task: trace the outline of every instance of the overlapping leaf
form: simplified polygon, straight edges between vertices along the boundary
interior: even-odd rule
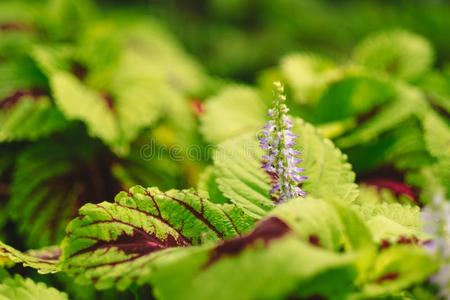
[[[245,135],[227,141],[221,144],[216,152],[214,160],[217,171],[217,181],[219,188],[227,198],[256,216],[262,216],[275,205],[269,197],[268,192],[270,188],[270,178],[261,167],[261,159],[263,152],[258,146],[255,136]],[[358,196],[358,189],[354,182],[355,174],[351,171],[351,167],[346,161],[346,157],[333,145],[331,141],[323,138],[312,125],[306,123],[300,119],[294,119],[293,132],[299,135],[297,146],[302,152],[301,157],[304,161],[300,165],[305,168],[305,175],[309,177],[303,184],[303,189],[312,196],[330,201],[336,201],[346,203],[352,202]]]
[[[405,80],[415,80],[426,72],[432,65],[434,58],[433,50],[426,39],[413,33],[401,30],[393,30],[374,34],[368,37],[359,44],[355,49],[353,55],[356,61],[369,68],[385,72]]]
[[[331,81],[339,77],[340,71],[331,60],[319,56],[308,54],[292,54],[282,59],[281,65],[281,71],[293,92],[294,100],[300,103],[314,103]]]
[[[371,298],[383,296],[388,296],[426,280],[429,276],[435,272],[438,266],[437,262],[422,248],[402,245],[393,247],[383,251],[376,259],[370,271],[368,280],[363,287],[362,292],[363,298]]]
[[[43,283],[39,282],[37,283],[32,280],[28,278],[23,278],[17,274],[14,278],[8,278],[3,281],[0,285],[0,300],[34,300],[38,299],[55,300],[69,300],[68,295],[55,289],[47,286]]]
[[[437,160],[429,167],[428,171],[432,173],[434,178],[430,178],[438,184],[430,184],[434,186],[438,185],[438,189],[447,189],[447,196],[450,192],[448,188],[450,185],[450,125],[443,119],[433,112],[429,112],[423,117],[424,137],[428,151]],[[428,187],[424,186],[425,190]],[[425,169],[424,172],[427,172]]]
[[[144,188],[137,186],[130,189],[128,193],[122,192],[117,195],[114,203],[105,202],[98,204],[88,204],[80,209],[80,216],[71,222],[67,229],[67,236],[63,243],[64,258],[63,267],[68,273],[75,276],[80,283],[94,282],[97,288],[107,288],[115,285],[120,289],[124,289],[134,281],[143,283],[152,271],[151,267],[154,261],[182,253],[179,248],[232,238],[241,234],[253,223],[253,219],[245,215],[243,211],[232,205],[219,205],[209,202],[205,195],[198,193],[193,190],[171,190],[163,193],[156,188]]]
[[[393,198],[392,193],[385,189],[374,193],[373,189],[365,187],[361,189],[361,194],[357,201],[357,208],[364,218],[375,240],[379,242],[383,240],[396,243],[400,238],[405,238],[409,239],[414,238],[423,239],[427,237],[422,230],[422,224],[420,212],[420,208],[412,203],[401,204],[388,200]]]
[[[288,224],[279,218],[272,216],[263,221],[249,234],[220,244],[210,249],[201,249],[186,256],[160,261],[156,264],[154,276],[150,279],[154,286],[159,299],[237,299],[241,300],[260,299],[279,299],[294,295],[312,296],[313,295],[329,296],[336,287],[348,286],[348,289],[341,289],[341,293],[348,293],[351,288],[351,282],[355,274],[352,256],[330,252],[305,243],[295,237]],[[327,285],[329,289],[314,290],[311,286],[328,272],[334,272],[339,275],[334,277]]]
[[[228,199],[224,196],[218,187],[217,183],[216,170],[214,166],[208,166],[201,174],[198,182],[198,186],[197,186],[199,190],[207,191],[208,192],[210,197],[210,201],[214,202],[215,203],[227,203]]]
[[[219,143],[227,139],[252,130],[256,130],[261,127],[264,123],[266,111],[266,107],[256,91],[246,87],[235,86],[237,87],[229,87],[223,90],[217,95],[207,100],[204,106],[205,111],[201,117],[201,131],[206,140],[211,143]]]
[[[10,200],[7,207],[11,219],[17,222],[19,232],[28,246],[33,247],[39,247],[57,243],[64,237],[64,229],[68,221],[74,217],[79,207],[87,202],[97,202],[108,197],[109,193],[113,192],[118,184],[110,178],[109,173],[108,156],[98,155],[102,148],[97,143],[85,138],[80,134],[78,140],[55,140],[51,143],[47,142],[41,142],[29,147],[19,156],[12,182]],[[73,132],[74,135],[80,132]]]
[[[268,216],[275,216],[283,219],[302,240],[316,246],[338,252],[344,249],[348,251],[352,251],[359,250],[365,247],[371,247],[372,241],[370,232],[358,214],[350,208],[322,200],[310,197],[305,199],[295,199],[277,207]]]
[[[54,273],[59,271],[59,257],[61,252],[59,247],[48,247],[43,249],[33,250],[24,253],[10,246],[0,242],[0,256],[3,261],[2,262],[3,265],[13,263],[20,263],[27,267],[30,267],[38,270],[38,272],[43,274],[50,273]]]
[[[171,113],[176,103],[183,102],[182,93],[198,88],[198,82],[201,78],[194,66],[189,66],[190,60],[183,56],[182,52],[164,39],[149,39],[147,34],[165,36],[146,24],[127,26],[120,28],[99,23],[89,29],[81,40],[79,47],[67,48],[60,47],[55,49],[41,47],[34,49],[34,57],[49,79],[52,92],[58,106],[67,118],[82,121],[86,124],[90,135],[100,138],[120,155],[127,154],[129,145],[143,129],[151,125],[166,112]],[[183,71],[179,68],[179,74],[172,68],[166,58],[175,52],[180,62],[179,67],[183,65],[188,69]],[[102,59],[97,54],[99,48],[103,49]]]
[[[392,102],[385,106],[374,116],[360,126],[359,127],[337,141],[337,145],[343,147],[349,147],[360,144],[366,143],[377,137],[383,133],[394,128],[411,117],[425,109],[426,109],[426,103],[423,95],[420,90],[410,86],[402,85],[398,85],[396,88],[396,94],[395,98]]]
[[[53,105],[47,97],[42,97],[34,98],[31,91],[27,97],[27,92],[18,91],[16,94],[0,102],[0,122],[2,125],[0,128],[0,141],[33,140],[46,136],[56,131],[60,131],[67,126],[67,122],[63,116]],[[24,94],[24,96],[19,95]]]
[[[308,113],[310,118],[316,123],[320,124],[330,122],[343,121],[341,120],[354,119],[354,123],[377,111],[382,105],[391,100],[395,95],[395,91],[392,84],[389,80],[363,72],[357,73],[354,74],[350,73],[335,82],[330,83],[321,95],[316,104]]]

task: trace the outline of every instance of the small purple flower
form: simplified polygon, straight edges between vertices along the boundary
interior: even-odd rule
[[[307,178],[299,174],[305,170],[297,166],[302,160],[296,157],[301,153],[294,149],[295,141],[298,136],[291,131],[292,127],[292,123],[287,113],[289,110],[284,103],[286,99],[283,85],[279,82],[274,82],[274,95],[275,93],[274,107],[268,111],[268,116],[271,118],[263,128],[261,135],[259,137],[260,147],[267,153],[263,157],[263,167],[272,179],[272,188],[270,191],[271,196],[279,202],[285,202],[293,198],[300,196],[304,197],[307,194],[298,186]]]
[[[450,202],[446,201],[445,200],[442,194],[437,194],[434,198],[432,203],[426,206],[423,212],[424,226],[425,231],[432,235],[434,239],[427,248],[434,255],[435,255],[443,261],[443,264],[439,271],[431,278],[431,282],[437,285],[440,288],[439,295],[443,299],[450,299]]]

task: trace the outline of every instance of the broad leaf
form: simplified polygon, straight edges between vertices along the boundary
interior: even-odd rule
[[[413,204],[403,204],[392,202],[386,202],[394,196],[386,190],[373,193],[373,190],[368,188],[362,188],[360,196],[357,201],[357,208],[365,219],[367,225],[376,241],[379,242],[383,240],[394,243],[404,238],[424,238],[425,236],[421,229],[422,225],[420,212],[420,208]]]
[[[354,74],[350,73],[341,79],[329,84],[318,100],[316,105],[308,113],[308,117],[320,124],[330,122],[343,121],[349,119],[353,119],[355,123],[375,112],[385,103],[391,100],[395,93],[393,86],[389,81],[379,77],[364,73],[360,74]]]
[[[47,97],[39,95],[37,91],[16,91],[13,95],[0,101],[0,122],[2,125],[0,128],[0,142],[8,141],[27,140],[34,140],[48,135],[56,131],[60,131],[67,126],[67,122],[63,116],[53,105]]]
[[[217,203],[228,203],[229,201],[221,192],[217,185],[217,181],[216,170],[214,166],[207,166],[201,174],[197,186],[199,190],[207,191],[209,193],[210,201]]]
[[[159,261],[155,267],[155,273],[151,280],[155,288],[155,292],[160,299],[182,300],[199,299],[236,299],[240,300],[263,299],[284,299],[290,295],[301,294],[307,296],[314,294],[324,296],[330,296],[329,292],[340,286],[350,286],[355,273],[353,263],[353,257],[349,255],[333,253],[307,244],[297,239],[287,224],[277,217],[270,217],[260,223],[250,234],[228,241],[223,242],[212,248],[201,249],[188,255]],[[318,291],[311,288],[309,292],[300,285],[310,286],[326,273],[332,271],[336,272],[333,281],[328,282],[328,288]],[[344,293],[349,290],[341,289]]]
[[[426,109],[426,103],[424,97],[421,91],[411,86],[403,85],[398,85],[396,88],[396,94],[395,98],[392,102],[385,106],[374,116],[353,131],[338,140],[337,143],[340,147],[349,147],[360,144],[366,143],[376,138],[381,134],[398,126],[409,118]]]
[[[209,202],[205,195],[191,190],[171,190],[163,193],[156,188],[144,188],[137,186],[132,188],[128,192],[122,192],[117,195],[114,203],[105,202],[98,204],[88,204],[80,209],[80,216],[71,222],[67,228],[67,236],[63,243],[63,270],[76,277],[77,281],[81,283],[94,282],[97,288],[108,288],[115,284],[119,289],[126,289],[133,281],[142,282],[149,276],[153,262],[158,259],[179,252],[179,248],[227,239],[237,236],[248,229],[253,223],[252,219],[244,215],[243,211],[231,205],[222,206]]]
[[[289,87],[293,92],[293,97],[296,102],[301,103],[312,103],[316,102],[320,95],[326,88],[328,83],[339,77],[340,73],[333,62],[325,58],[319,56],[308,54],[292,54],[282,59],[281,64],[281,70],[283,75],[286,79]]]
[[[55,300],[69,300],[68,296],[64,293],[57,290],[51,287],[46,286],[45,284],[41,282],[37,283],[32,280],[28,278],[23,278],[17,274],[14,278],[8,278],[3,281],[0,285],[0,300],[34,300],[38,299]]]
[[[374,34],[365,39],[355,48],[353,56],[356,61],[369,68],[385,72],[402,79],[409,80],[415,80],[429,70],[433,62],[434,58],[433,50],[427,40],[420,36],[410,32],[399,30],[393,30]]]
[[[434,160],[430,165],[422,169],[418,174],[412,175],[413,181],[422,187],[422,191],[430,197],[432,197],[436,190],[444,190],[447,188],[447,195],[450,195],[450,191],[448,188],[450,185],[450,124],[443,119],[439,117],[439,115],[431,111],[427,111],[422,118],[426,147]]]
[[[370,270],[368,280],[363,287],[363,295],[367,298],[373,298],[377,296],[390,295],[422,282],[428,278],[431,274],[437,270],[438,266],[437,262],[423,248],[407,246],[396,246],[385,250],[379,255]]]
[[[269,197],[270,183],[269,175],[261,168],[261,159],[263,152],[259,147],[255,136],[245,135],[227,141],[219,145],[214,158],[214,162],[217,169],[217,184],[225,196],[254,215],[260,217],[275,206],[273,202]],[[300,156],[304,161],[300,164],[305,170],[305,174],[308,178],[301,187],[310,195],[316,198],[346,203],[352,202],[358,195],[357,186],[354,182],[355,176],[346,160],[345,156],[333,145],[331,141],[322,137],[313,126],[300,119],[294,119],[293,132],[299,135],[296,146],[303,152]]]
[[[27,267],[30,267],[38,270],[38,272],[43,274],[50,273],[54,273],[59,271],[59,257],[61,252],[59,247],[49,247],[41,249],[35,250],[31,250],[27,252],[22,252],[12,247],[0,242],[0,256],[2,260],[2,264],[9,264],[20,263]]]
[[[432,112],[428,112],[423,118],[424,135],[428,151],[432,154],[435,158],[440,159],[450,158],[450,126],[447,121],[447,123],[436,114]]]
[[[95,202],[106,198],[118,188],[117,183],[109,176],[109,157],[103,154],[103,148],[99,144],[88,139],[79,132],[70,132],[78,136],[78,140],[64,139],[55,139],[50,142],[40,142],[26,148],[20,155],[16,165],[11,188],[11,196],[7,206],[11,219],[18,223],[18,231],[24,238],[25,243],[31,247],[40,247],[52,244],[59,243],[64,235],[65,225],[76,215],[77,209],[87,202]]]
[[[371,234],[368,229],[360,217],[350,208],[342,206],[322,200],[309,197],[305,199],[294,199],[275,208],[268,216],[276,216],[287,222],[296,234],[304,241],[316,246],[338,252],[344,249],[348,251],[353,251],[372,246]]]
[[[311,196],[329,201],[334,201],[342,203],[349,203],[355,200],[359,193],[357,185],[354,183],[355,179],[355,175],[352,170],[351,165],[347,162],[347,158],[330,140],[323,138],[313,126],[300,119],[295,119],[293,132],[299,136],[297,143],[298,147],[302,152],[300,157],[304,161],[300,164],[305,170],[304,174],[309,178],[303,184],[303,189]]]
[[[51,89],[58,106],[67,118],[82,121],[86,124],[90,135],[100,138],[117,152],[121,154],[127,153],[129,143],[135,139],[140,130],[154,123],[159,116],[161,111],[162,99],[181,97],[176,93],[170,90],[160,77],[145,71],[151,68],[140,56],[130,51],[122,53],[115,65],[114,72],[110,71],[108,76],[103,75],[103,81],[98,83],[92,79],[86,82],[69,72],[66,60],[58,64],[54,49],[37,48],[34,55],[49,78]],[[153,88],[148,86],[148,82],[152,82]]]
[[[200,130],[207,141],[214,144],[222,142],[228,138],[236,136],[246,132],[259,129],[264,124],[265,116],[267,108],[261,98],[255,90],[242,86],[236,86],[234,87],[229,87],[221,91],[218,95],[206,100],[204,107],[204,112],[201,116],[201,125]]]
[[[216,182],[223,195],[255,217],[262,217],[268,211],[274,207],[274,203],[270,198],[269,194],[270,186],[270,181],[269,177],[262,168],[261,158],[264,152],[259,148],[255,135],[250,134],[241,136],[231,139],[219,144],[218,148],[214,154],[214,164],[216,168]]]

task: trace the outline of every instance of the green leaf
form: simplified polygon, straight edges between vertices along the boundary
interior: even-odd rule
[[[91,136],[98,137],[120,154],[127,154],[129,143],[136,138],[140,130],[153,124],[160,115],[162,100],[180,96],[171,90],[163,83],[161,78],[145,72],[149,67],[139,56],[130,51],[122,53],[113,72],[108,76],[104,75],[102,82],[97,83],[92,79],[88,82],[84,82],[69,72],[70,65],[65,57],[61,58],[54,53],[56,49],[36,48],[33,55],[49,78],[51,89],[57,105],[68,119],[80,120],[85,123]],[[150,88],[149,81],[155,86]]]
[[[270,189],[270,179],[267,173],[261,168],[261,159],[263,152],[259,147],[255,137],[251,135],[243,135],[243,136],[229,140],[219,145],[214,157],[214,162],[217,172],[217,183],[219,188],[227,198],[244,209],[249,213],[256,217],[264,216],[266,212],[274,207],[274,203],[269,197],[268,193]],[[297,144],[298,149],[302,151],[301,157],[304,161],[300,164],[305,170],[305,175],[309,177],[302,185],[303,190],[313,197],[350,204],[358,195],[358,188],[354,182],[355,174],[351,171],[351,167],[346,161],[346,157],[333,145],[331,141],[322,137],[313,126],[300,119],[294,119],[293,125],[293,132],[298,135]]]
[[[69,300],[68,296],[64,293],[57,290],[51,287],[46,286],[45,284],[41,282],[37,283],[32,280],[28,278],[23,278],[17,274],[14,278],[8,278],[4,280],[0,286],[0,300],[34,300],[38,299],[55,300]]]
[[[206,141],[214,144],[219,143],[227,139],[249,131],[256,130],[264,124],[267,107],[266,106],[256,91],[250,88],[242,86],[232,86],[224,89],[217,95],[205,101],[204,108],[205,112],[201,116],[201,125],[200,129]]]
[[[121,188],[128,189],[134,186],[140,184],[148,186],[157,186],[162,189],[168,189],[172,188],[178,184],[182,177],[182,169],[179,161],[173,159],[167,152],[167,148],[163,145],[158,145],[152,141],[148,144],[139,144],[131,146],[130,153],[125,157],[123,157],[114,162],[111,169],[114,176],[121,184]]]
[[[124,47],[142,59],[142,61],[146,67],[144,72],[153,75],[150,77],[161,77],[168,86],[170,90],[175,90],[176,92],[189,94],[198,92],[204,88],[206,77],[200,64],[185,52],[183,48],[165,28],[155,21],[151,20],[147,17],[136,20],[126,19],[120,28],[116,29],[113,34],[118,32],[123,40]],[[88,39],[87,44],[92,43]],[[97,54],[95,48],[93,54]]]
[[[38,39],[38,31],[35,25],[35,22],[37,14],[36,12],[42,9],[42,3],[37,3],[18,1],[3,1],[0,5],[0,24],[4,25],[17,24],[20,30],[2,30],[0,41],[0,53],[2,53],[2,57],[7,58],[6,60],[2,61],[1,65],[11,58],[15,59],[24,56]]]
[[[63,269],[71,275],[80,283],[94,283],[97,288],[108,288],[115,285],[120,289],[126,289],[134,280],[142,284],[151,273],[151,266],[156,260],[180,251],[179,247],[184,247],[231,238],[239,235],[253,224],[254,220],[244,215],[243,211],[231,205],[219,205],[209,202],[205,195],[191,190],[171,190],[163,193],[156,188],[144,188],[137,186],[132,188],[128,192],[122,192],[117,195],[114,203],[105,202],[98,204],[88,204],[80,209],[80,216],[72,221],[67,228],[67,235],[63,243]]]
[[[220,144],[214,154],[214,164],[216,168],[216,180],[219,190],[221,190],[224,196],[253,216],[259,218],[263,216],[274,207],[274,202],[269,198],[270,182],[269,177],[261,167],[261,159],[263,152],[259,147],[256,139],[256,135],[249,134],[240,136],[226,141]]]
[[[450,158],[450,125],[447,123],[436,114],[432,112],[428,112],[423,118],[423,124],[425,141],[427,146],[428,151],[436,158],[439,159]]]
[[[413,33],[401,30],[394,30],[374,34],[363,40],[355,49],[353,55],[354,59],[359,63],[369,68],[385,72],[399,78],[407,80],[414,80],[426,73],[433,64],[434,56],[433,50],[427,40],[420,36]]]
[[[69,0],[49,0],[39,16],[38,21],[45,27],[47,35],[53,40],[65,40],[69,39],[72,40],[76,38],[79,34],[81,32],[91,24],[93,16],[95,12],[92,1],[86,0],[82,0],[74,2]]]
[[[363,295],[368,298],[385,295],[390,295],[422,282],[428,278],[431,274],[437,270],[439,264],[423,248],[407,246],[395,246],[382,251],[374,263],[370,271],[368,280],[363,288]]]
[[[449,152],[450,146],[450,126],[437,114],[430,110],[426,110],[421,116],[424,144],[430,159],[429,163],[423,166],[419,169],[408,173],[406,178],[408,182],[416,186],[420,187],[420,197],[423,203],[428,203],[434,196],[436,192],[440,190],[450,196],[450,190],[446,187],[450,186],[450,156]]]
[[[10,98],[0,102],[0,122],[2,125],[0,128],[0,142],[8,141],[35,140],[47,136],[52,133],[64,129],[68,124],[64,117],[53,105],[47,97],[41,97],[35,98],[32,96],[25,96],[21,97],[17,96],[17,100]]]
[[[346,120],[350,118],[363,117],[373,112],[383,104],[389,101],[395,95],[395,91],[392,85],[388,80],[369,74],[355,74],[349,73],[341,79],[329,84],[318,100],[313,109],[308,113],[308,117],[313,119],[315,123],[320,123],[335,122],[341,120]]]
[[[151,280],[155,288],[155,294],[162,300],[169,299],[173,300],[180,299],[186,300],[195,299],[235,299],[240,300],[263,299],[283,299],[303,291],[301,284],[307,285],[322,277],[324,273],[334,271],[336,275],[327,284],[335,289],[340,286],[343,292],[343,286],[350,286],[355,274],[352,255],[333,253],[307,244],[296,238],[287,224],[277,217],[270,217],[258,224],[255,230],[245,236],[221,243],[211,249],[206,248],[193,252],[189,255],[159,261],[155,267],[155,273]],[[328,296],[326,289],[319,292]]]
[[[281,70],[283,75],[286,79],[289,87],[292,91],[294,100],[299,103],[314,103],[326,88],[331,81],[339,77],[340,73],[333,62],[325,58],[315,55],[298,53],[300,54],[291,54],[282,59],[281,64]]]
[[[313,197],[323,199],[327,201],[335,201],[341,203],[351,203],[356,199],[359,193],[357,185],[354,183],[355,177],[350,165],[347,161],[347,156],[344,154],[328,139],[323,138],[313,126],[300,119],[295,119],[294,122],[293,132],[299,136],[297,140],[297,146],[303,153],[299,156],[304,161],[300,164],[305,170],[304,174],[309,178],[303,184],[303,188],[307,193]]]
[[[229,201],[221,192],[217,184],[217,180],[216,171],[214,166],[207,166],[201,174],[197,186],[198,190],[207,191],[209,194],[210,201],[217,203],[228,203]]]
[[[310,197],[304,199],[294,199],[275,208],[269,215],[283,219],[301,239],[314,245],[337,252],[342,250],[355,251],[365,247],[372,246],[371,234],[362,220],[355,211],[345,206],[339,206],[338,204]]]
[[[25,90],[26,91],[33,90],[46,85],[45,77],[30,57],[27,56],[3,61],[0,65],[0,99],[6,98],[12,95],[16,92]]]
[[[390,129],[371,140],[363,144],[357,144],[345,150],[356,173],[369,173],[373,170],[387,165],[391,165],[397,170],[410,173],[408,172],[430,164],[434,161],[426,149],[423,135],[423,131],[418,120],[413,117],[399,124],[394,128]]]
[[[362,124],[345,136],[337,140],[337,145],[345,148],[361,144],[366,143],[376,138],[383,133],[397,127],[400,124],[416,114],[427,109],[423,93],[414,87],[405,85],[398,85],[396,88],[396,95],[394,100],[386,106],[382,107],[378,113],[367,121]]]
[[[101,146],[83,136],[81,132],[75,131],[68,134],[69,139],[52,139],[52,141],[42,141],[28,147],[20,154],[16,165],[11,188],[11,196],[7,207],[11,219],[17,223],[18,232],[22,235],[25,243],[31,247],[39,247],[60,242],[64,234],[65,225],[76,215],[77,209],[87,202],[95,202],[106,198],[118,188],[116,182],[111,179],[109,172],[108,157],[103,154]],[[71,139],[75,134],[76,140]]]
[[[59,263],[60,247],[49,247],[41,249],[35,250],[31,250],[27,252],[22,252],[0,241],[0,256],[2,260],[2,264],[19,263],[23,264],[24,266],[29,267],[36,269],[40,273],[44,274],[57,272],[61,269],[59,267]]]
[[[360,196],[357,201],[358,205],[357,207],[364,219],[373,236],[375,241],[379,242],[384,239],[391,242],[395,242],[401,237],[410,237],[414,236],[418,238],[424,238],[425,236],[421,229],[422,225],[420,211],[418,206],[410,204],[391,203],[383,202],[394,196],[386,190],[374,193],[372,189],[362,187]]]

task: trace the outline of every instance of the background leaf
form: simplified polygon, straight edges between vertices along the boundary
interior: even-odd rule
[[[28,278],[23,278],[17,274],[14,278],[9,278],[4,280],[0,286],[0,299],[5,300],[14,300],[12,299],[23,300],[45,299],[52,300],[65,300],[69,299],[66,293],[60,292],[54,288],[48,287],[43,283],[37,283],[32,280]]]

